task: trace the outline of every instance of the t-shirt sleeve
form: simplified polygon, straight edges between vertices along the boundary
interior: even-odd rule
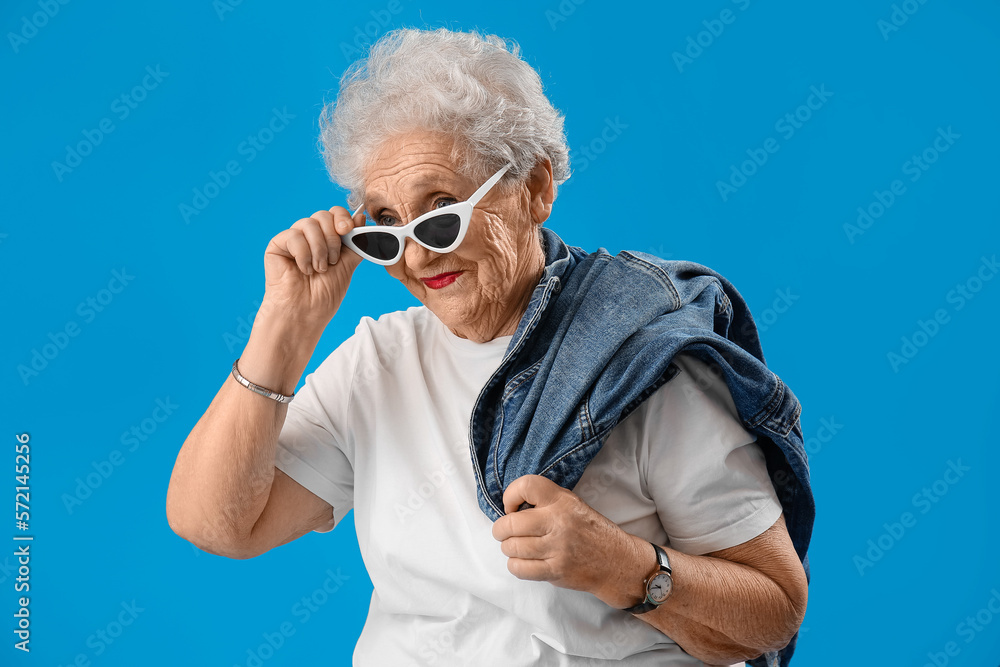
[[[339,524],[353,506],[354,490],[354,442],[351,431],[350,417],[353,380],[356,371],[361,324],[359,330],[336,349],[309,375],[289,405],[284,423],[278,437],[274,465],[311,492],[330,503],[334,511],[335,525]]]
[[[768,475],[764,455],[754,436],[743,428],[724,379],[703,362],[687,355],[680,355],[674,360],[681,372],[647,399],[645,438],[641,444],[640,466],[644,466],[647,487],[672,548],[685,553],[700,555],[741,544],[763,533],[779,519],[782,508]]]

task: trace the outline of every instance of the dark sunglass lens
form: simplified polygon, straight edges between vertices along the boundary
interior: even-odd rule
[[[460,230],[461,220],[458,214],[443,214],[429,219],[419,224],[414,230],[415,236],[424,243],[432,247],[443,248],[450,246],[457,238]]]
[[[382,232],[372,232],[364,234],[359,234],[353,237],[353,241],[362,252],[374,258],[381,260],[387,260],[391,259],[397,255],[399,248],[398,240],[394,235]]]

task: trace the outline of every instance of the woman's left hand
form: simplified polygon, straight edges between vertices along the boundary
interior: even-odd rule
[[[539,475],[524,475],[510,484],[503,494],[505,515],[493,524],[492,534],[501,544],[501,550],[508,558],[508,570],[520,579],[549,582],[560,587],[590,592],[609,605],[623,610],[644,600],[643,580],[657,565],[655,553],[650,543],[628,533],[584,502],[578,495]],[[517,511],[525,501],[534,507]]]

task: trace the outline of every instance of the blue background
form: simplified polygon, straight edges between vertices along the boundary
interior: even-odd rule
[[[348,664],[367,611],[370,589],[350,517],[331,534],[313,534],[250,561],[233,561],[200,552],[171,532],[164,516],[165,493],[175,455],[238,357],[263,290],[262,254],[269,239],[297,219],[344,202],[344,194],[329,182],[316,147],[319,109],[368,38],[398,26],[474,28],[516,39],[565,118],[576,173],[561,189],[549,226],[571,245],[636,250],[708,264],[732,280],[754,309],[769,364],[800,397],[818,511],[811,551],[812,590],[795,665],[838,665],[841,650],[865,656],[848,664],[924,665],[1000,664],[1000,616],[981,612],[978,632],[966,625],[1000,589],[997,495],[997,332],[1000,279],[976,282],[983,263],[1000,252],[997,130],[1000,6],[986,0],[910,2],[895,15],[892,2],[799,3],[719,0],[639,5],[593,0],[526,4],[453,2],[343,3],[91,3],[4,2],[0,51],[3,135],[0,263],[3,297],[2,495],[14,498],[14,433],[31,436],[31,655],[13,649],[11,614],[17,609],[11,541],[0,553],[1,664],[91,665],[245,665],[283,622],[295,629],[264,665]],[[416,304],[380,267],[365,263],[356,272],[347,300],[326,332],[308,370],[349,335],[359,319]],[[780,148],[725,197],[718,187],[770,138]],[[240,170],[187,222],[180,211],[233,159]],[[906,189],[860,233],[845,231],[897,178]],[[906,163],[932,146],[939,129],[959,135],[914,182]],[[275,109],[295,116],[250,159],[243,142],[267,126]],[[114,126],[68,173],[54,165],[102,124]],[[300,601],[322,587],[328,569],[343,578],[338,590],[305,618]],[[148,68],[161,71],[125,118],[117,98],[141,85]],[[97,638],[122,615],[132,622],[109,644]],[[115,270],[133,276],[119,293],[105,292]],[[151,420],[158,400],[176,405],[162,424]],[[894,367],[887,354],[904,352],[904,338],[921,345]],[[797,112],[803,120],[791,135],[780,119]],[[146,428],[145,441],[121,440],[132,427]],[[830,94],[805,108],[813,86]],[[100,312],[85,305],[88,298],[105,300]],[[959,477],[947,472],[951,463],[969,468]],[[959,309],[956,286],[971,290]],[[944,325],[926,325],[942,309]]]

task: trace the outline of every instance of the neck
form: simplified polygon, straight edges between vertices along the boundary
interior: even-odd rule
[[[514,334],[526,310],[535,288],[541,279],[545,266],[545,258],[539,247],[539,254],[533,271],[527,273],[524,278],[513,285],[513,291],[519,294],[518,298],[509,300],[503,308],[499,308],[493,316],[488,316],[460,327],[448,327],[456,336],[480,343],[487,342],[499,337]]]

